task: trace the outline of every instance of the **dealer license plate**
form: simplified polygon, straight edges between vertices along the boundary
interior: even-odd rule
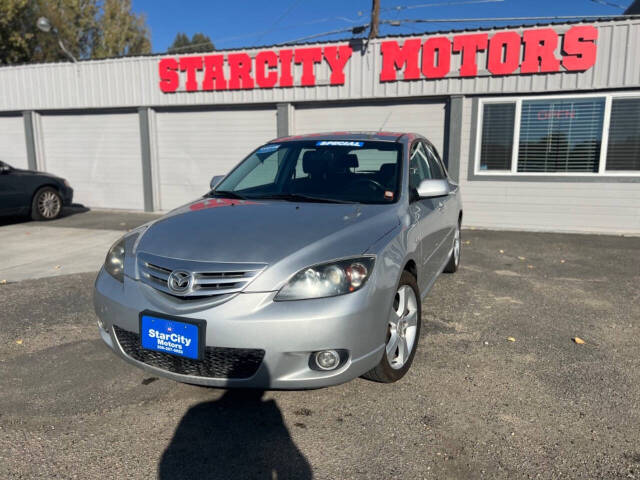
[[[171,318],[161,317],[144,311],[140,316],[140,331],[142,348],[192,359],[201,359],[203,350],[205,322],[201,320]]]

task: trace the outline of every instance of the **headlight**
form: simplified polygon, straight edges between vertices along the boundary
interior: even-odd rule
[[[106,257],[104,267],[106,271],[118,281],[123,282],[124,280],[124,271],[125,249],[125,239],[124,237],[119,240],[110,248]]]
[[[320,298],[341,295],[353,292],[363,287],[372,272],[375,261],[373,257],[357,257],[308,267],[296,273],[278,293],[275,298],[276,301]]]

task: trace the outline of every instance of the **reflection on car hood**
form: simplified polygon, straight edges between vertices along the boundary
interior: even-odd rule
[[[247,262],[272,264],[295,253],[305,255],[309,260],[317,255],[328,255],[332,258],[362,253],[379,238],[398,224],[395,205],[375,205],[292,202],[267,200],[246,201],[215,198],[207,198],[181,207],[155,222],[142,236],[137,247],[138,251],[166,257],[215,262]]]

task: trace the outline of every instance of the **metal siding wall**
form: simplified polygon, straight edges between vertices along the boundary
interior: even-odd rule
[[[16,168],[28,169],[28,162],[24,124],[24,120],[22,115],[14,116],[0,116],[0,160],[3,161]]]
[[[640,234],[640,187],[638,183],[600,183],[493,181],[467,181],[468,164],[474,160],[469,157],[472,126],[472,98],[465,98],[463,112],[460,180],[464,209],[464,226],[512,229],[579,232],[626,233]]]
[[[385,103],[379,104],[341,105],[337,104],[324,107],[297,107],[295,113],[295,134],[301,134],[327,131],[364,130],[377,131],[382,128],[384,131],[413,132],[421,134],[433,142],[441,155],[443,151],[446,102],[418,102],[413,104],[399,103],[389,104]]]
[[[142,178],[139,120],[137,113],[112,114],[42,115],[40,119],[44,161],[47,171],[68,179],[75,192],[74,201],[89,207],[130,209],[144,209]]]
[[[276,108],[271,109],[251,110],[238,110],[163,112],[156,112],[159,190],[160,210],[168,210],[195,199],[208,191],[211,178],[215,175],[226,174],[249,153],[258,146],[276,137]]]
[[[637,87],[640,83],[640,63],[637,58],[640,47],[640,18],[620,21],[592,23],[599,29],[598,55],[595,67],[585,72],[514,76],[490,76],[486,68],[486,52],[478,52],[479,77],[462,79],[456,76],[460,60],[459,55],[453,56],[451,77],[439,80],[398,81],[381,84],[378,80],[381,66],[380,42],[387,39],[373,40],[364,54],[355,49],[345,69],[346,83],[341,86],[329,86],[330,70],[326,62],[315,66],[318,86],[209,92],[178,92],[171,94],[163,94],[158,86],[158,62],[163,57],[144,57],[81,62],[77,64],[64,63],[20,66],[0,68],[0,111],[39,109],[205,105],[318,101],[465,94],[485,94],[546,92],[558,90],[587,90],[611,88]],[[294,65],[294,79],[299,81],[302,65]],[[572,26],[559,24],[552,27],[560,33]],[[490,35],[504,28],[485,31]],[[204,72],[198,72],[199,82]],[[180,83],[184,89],[184,77]],[[247,50],[251,54],[258,50]]]

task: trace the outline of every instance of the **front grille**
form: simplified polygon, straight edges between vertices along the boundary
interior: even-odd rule
[[[215,296],[230,295],[240,292],[265,268],[266,264],[240,264],[191,261],[157,256],[141,252],[138,256],[138,264],[140,279],[149,286],[173,296],[186,299],[196,299]],[[168,283],[169,275],[176,270],[188,272],[192,275],[193,280],[190,288],[184,292],[176,292],[169,288]]]
[[[118,342],[126,354],[132,358],[145,364],[178,374],[212,378],[242,379],[251,377],[256,373],[261,364],[265,354],[265,350],[257,349],[245,349],[214,347],[204,347],[204,357],[202,361],[170,355],[166,353],[147,350],[142,348],[139,334],[127,331],[114,325],[114,332]]]

